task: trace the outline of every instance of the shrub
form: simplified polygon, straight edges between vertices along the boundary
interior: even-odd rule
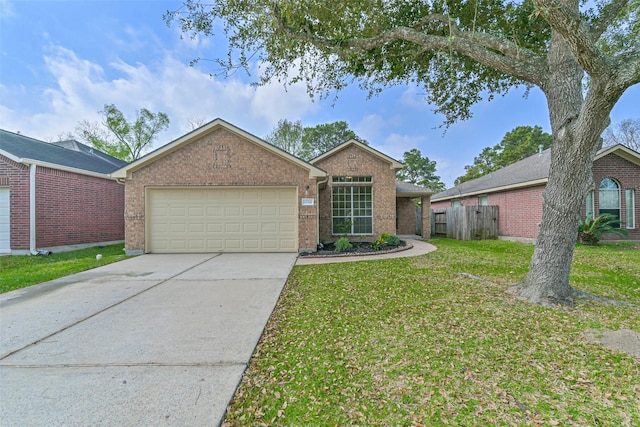
[[[388,245],[392,246],[396,246],[400,244],[400,239],[398,236],[394,235],[390,235],[385,239],[385,243]]]
[[[335,247],[335,252],[343,252],[347,251],[353,247],[353,246],[346,237],[341,237],[336,241],[334,245]]]
[[[621,223],[616,217],[610,214],[603,214],[594,219],[589,216],[584,219],[580,219],[578,230],[578,242],[585,245],[597,245],[599,242],[603,234],[616,234],[620,236],[626,236],[629,232],[625,229],[618,228]]]

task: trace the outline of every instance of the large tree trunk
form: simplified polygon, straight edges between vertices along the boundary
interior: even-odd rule
[[[554,141],[551,150],[552,157],[549,178],[543,197],[543,212],[541,225],[529,273],[525,280],[514,287],[516,294],[536,303],[547,304],[570,304],[575,292],[569,284],[569,274],[576,240],[580,211],[587,190],[592,179],[591,167],[599,144],[599,136],[581,129],[585,119],[584,115],[589,113],[584,107],[582,87],[584,73],[559,35],[553,33],[550,47],[548,68],[550,73],[547,83],[543,88],[547,98]],[[604,123],[609,115],[606,111]]]

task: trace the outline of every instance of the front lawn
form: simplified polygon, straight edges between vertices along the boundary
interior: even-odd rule
[[[582,332],[590,328],[640,330],[640,309],[581,300],[572,308],[551,309],[522,302],[504,293],[506,287],[525,277],[533,246],[502,241],[465,242],[441,239],[432,241],[439,250],[421,257],[295,267],[228,412],[225,425],[260,425],[463,426],[510,425],[640,426],[640,360],[588,342]],[[577,247],[570,282],[577,288],[603,296],[640,304],[640,249],[632,244]],[[463,272],[486,279],[490,284],[457,274]]]
[[[61,277],[125,259],[123,243],[104,247],[95,247],[75,251],[55,253],[48,256],[0,256],[0,293],[6,292],[55,279]],[[101,260],[95,259],[98,254],[103,255]]]

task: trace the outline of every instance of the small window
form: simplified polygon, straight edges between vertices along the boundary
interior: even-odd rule
[[[478,205],[481,206],[488,206],[488,197],[487,195],[483,195],[478,197]]]
[[[332,182],[337,183],[367,183],[372,182],[372,177],[370,176],[332,176]]]
[[[635,228],[635,189],[625,189],[625,202],[626,208],[625,212],[626,220],[625,224],[627,229],[631,229]]]
[[[455,208],[460,207],[461,205],[461,204],[460,200],[453,200],[451,206]]]
[[[595,191],[591,190],[587,193],[585,203],[585,216],[588,218],[594,218],[594,192]]]

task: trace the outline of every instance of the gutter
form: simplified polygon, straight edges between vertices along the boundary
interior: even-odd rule
[[[37,255],[36,244],[36,170],[37,166],[33,163],[29,164],[30,170],[29,198],[29,225],[30,245],[29,252],[33,255]]]

